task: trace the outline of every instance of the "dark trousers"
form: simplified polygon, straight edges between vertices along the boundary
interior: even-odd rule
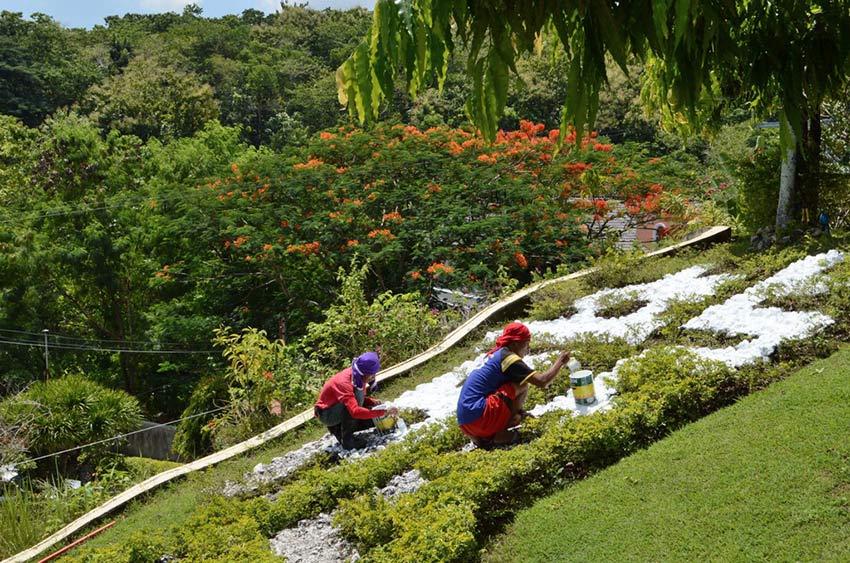
[[[374,423],[372,419],[354,419],[342,403],[338,403],[326,409],[315,408],[314,412],[316,416],[324,425],[328,427],[329,432],[336,437],[340,444],[345,448],[350,448],[354,443],[354,432],[368,429],[373,427]]]

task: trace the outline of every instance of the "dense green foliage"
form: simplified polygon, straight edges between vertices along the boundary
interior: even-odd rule
[[[367,29],[370,17],[366,10],[318,11],[290,5],[278,16],[267,16],[255,10],[246,10],[239,16],[205,19],[199,10],[186,10],[181,14],[107,16],[104,24],[88,31],[63,29],[43,13],[30,21],[11,11],[0,14],[0,100],[0,113],[16,116],[32,127],[61,107],[75,105],[106,129],[114,128],[141,136],[174,137],[189,135],[202,128],[206,120],[218,116],[224,124],[240,127],[246,139],[255,144],[284,144],[301,130],[315,130],[335,125],[340,114],[333,85],[328,79]]]
[[[62,479],[31,480],[26,478],[16,487],[5,487],[3,491],[4,500],[0,505],[0,527],[5,531],[0,537],[0,557],[9,557],[37,543],[43,538],[88,511],[127,489],[130,485],[151,477],[155,474],[176,467],[174,463],[149,459],[128,457],[120,458],[114,457],[97,469],[96,480],[89,481],[76,488],[72,487]]]
[[[7,423],[13,421],[26,421],[28,428],[28,452],[32,457],[68,449],[81,444],[88,444],[118,435],[138,428],[140,423],[140,409],[137,400],[122,391],[105,388],[81,375],[69,375],[58,379],[35,383],[24,392],[7,398],[0,405],[0,421]],[[56,464],[65,467],[75,467],[81,458],[91,465],[96,465],[115,443],[104,443],[99,446],[65,453],[55,459],[49,459],[42,462],[43,466],[50,467]]]
[[[687,181],[625,151],[622,164],[618,148],[589,135],[582,144],[554,154],[554,133],[523,120],[520,131],[505,133],[491,146],[461,130],[440,127],[422,131],[414,127],[343,128],[311,137],[305,146],[278,153],[241,144],[237,130],[209,122],[193,136],[165,141],[111,132],[104,137],[93,122],[74,113],[59,112],[37,132],[10,121],[3,140],[11,184],[5,189],[7,230],[0,236],[0,268],[6,297],[0,309],[0,321],[22,345],[3,348],[5,384],[14,389],[42,372],[41,328],[50,327],[51,371],[55,374],[82,367],[92,379],[136,393],[152,414],[181,412],[197,379],[222,368],[210,339],[216,327],[255,328],[293,345],[305,333],[314,356],[332,370],[352,357],[359,346],[382,346],[385,361],[394,362],[450,325],[438,315],[414,320],[435,286],[499,293],[516,279],[524,282],[557,268],[575,268],[606,244],[603,227],[611,210],[631,220],[667,209],[689,214],[679,203]],[[341,286],[338,269],[369,262],[360,282],[364,296],[328,310]],[[340,314],[351,316],[355,302],[361,311],[359,323],[326,320]],[[332,341],[350,330],[350,343]]]

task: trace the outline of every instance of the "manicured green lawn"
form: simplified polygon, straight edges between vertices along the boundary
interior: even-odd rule
[[[505,534],[490,543],[482,559],[486,563],[580,561],[850,561],[850,346],[828,358],[814,362],[789,378],[682,429],[666,439],[581,482],[557,492],[519,513]]]

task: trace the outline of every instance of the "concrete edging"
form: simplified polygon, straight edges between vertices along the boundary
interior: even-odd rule
[[[165,471],[135,485],[70,523],[34,546],[7,559],[0,563],[23,563],[34,557],[136,497],[180,476],[208,467],[250,450],[301,426],[310,421],[314,416],[311,408],[250,439],[190,463]],[[529,298],[531,294],[549,285],[585,276],[594,270],[588,269],[561,277],[542,281],[526,287],[486,307],[468,319],[444,338],[441,342],[414,356],[379,373],[377,378],[379,382],[393,378],[423,364],[458,343],[480,325],[498,314],[509,311]],[[715,226],[688,240],[647,254],[644,258],[649,258],[672,254],[683,248],[729,241],[731,237],[731,228],[726,226]]]

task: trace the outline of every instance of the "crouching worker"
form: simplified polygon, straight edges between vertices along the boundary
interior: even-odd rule
[[[374,387],[376,374],[381,370],[378,355],[374,352],[366,352],[355,359],[351,366],[339,372],[324,384],[314,408],[315,415],[337,439],[344,449],[358,449],[366,446],[366,440],[354,436],[354,432],[374,427],[374,419],[388,414],[397,416],[398,412],[396,408],[370,410],[375,406],[383,403],[367,395],[367,391]]]
[[[561,352],[554,364],[542,373],[532,370],[522,359],[529,353],[531,333],[523,323],[515,322],[507,325],[496,341],[496,346],[488,354],[488,358],[482,367],[472,371],[464,383],[457,403],[457,417],[460,428],[476,445],[485,449],[519,442],[518,431],[510,429],[530,414],[522,408],[527,396],[529,384],[544,388],[554,379],[571,356],[568,351]]]

